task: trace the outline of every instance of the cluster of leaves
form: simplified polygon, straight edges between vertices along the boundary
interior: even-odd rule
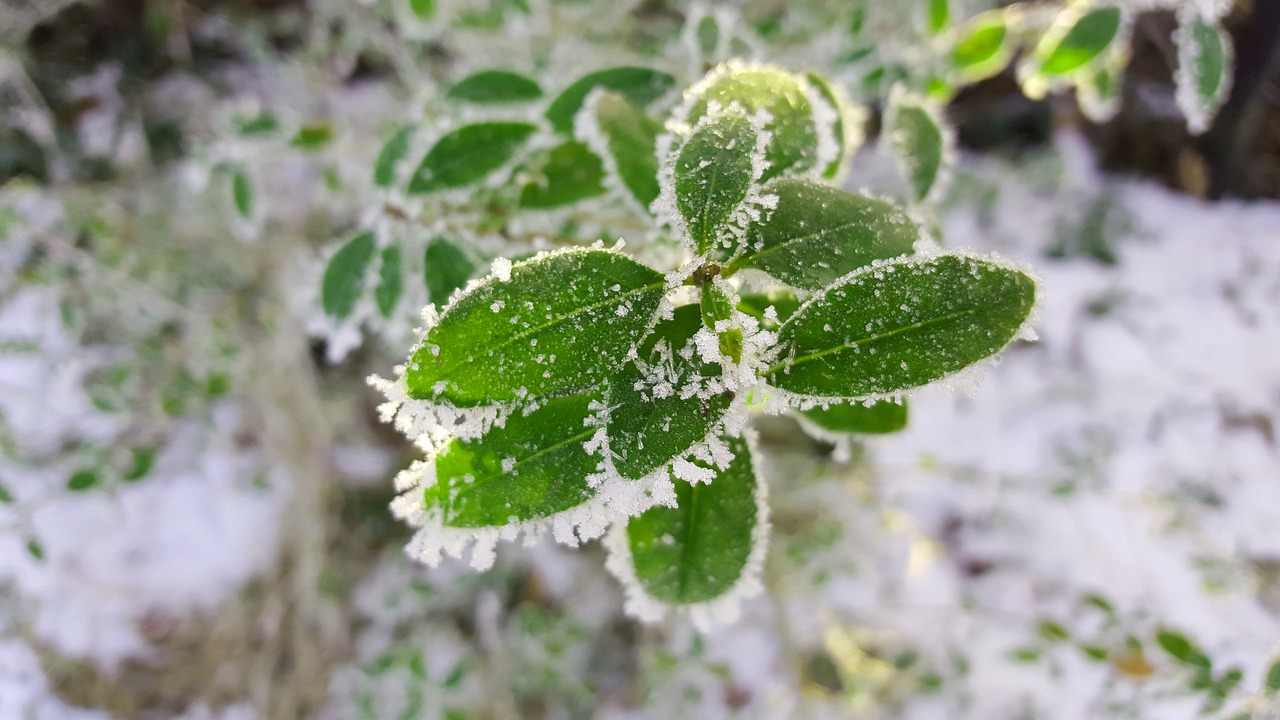
[[[409,551],[429,563],[470,549],[473,566],[488,567],[498,540],[547,535],[571,544],[608,533],[609,567],[624,583],[631,612],[652,619],[677,606],[701,624],[736,614],[739,599],[757,590],[768,534],[768,508],[749,422],[751,411],[797,412],[808,426],[830,433],[893,431],[905,423],[904,395],[990,358],[1026,331],[1037,290],[1030,274],[1004,261],[963,252],[941,253],[903,209],[886,200],[833,188],[851,149],[842,128],[850,116],[823,79],[768,66],[727,63],[689,88],[663,124],[644,114],[645,99],[658,96],[650,73],[641,96],[601,80],[621,76],[614,71],[588,75],[547,105],[546,121],[600,158],[600,185],[643,210],[660,232],[681,239],[681,259],[666,273],[604,244],[544,251],[516,262],[495,258],[492,272],[455,292],[441,311],[428,306],[418,344],[394,380],[372,379],[389,398],[380,411],[428,454],[398,476],[396,512],[418,528]],[[462,127],[437,139],[409,179],[409,193],[434,193],[474,186],[507,162],[533,128],[505,122]],[[912,187],[926,197],[937,177],[942,145],[918,140],[942,136],[930,113],[903,99],[895,111],[917,130],[899,145]],[[367,268],[343,275],[332,263],[324,278],[325,298],[352,297]],[[372,263],[375,241],[366,235],[342,248]],[[562,184],[549,171],[544,189],[519,194],[542,197]]]

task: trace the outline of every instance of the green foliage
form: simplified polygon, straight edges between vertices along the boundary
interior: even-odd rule
[[[513,160],[516,154],[535,131],[537,126],[528,123],[495,121],[464,126],[441,137],[426,154],[411,178],[408,188],[410,194],[423,194],[462,187],[478,182]]]
[[[896,432],[906,427],[908,419],[908,411],[906,402],[884,401],[876,401],[869,405],[858,403],[835,403],[825,408],[817,407],[800,411],[800,415],[823,430],[838,433],[865,434],[883,434]]]
[[[897,88],[891,96],[889,109],[886,114],[885,128],[890,145],[901,166],[903,174],[909,185],[914,200],[923,201],[936,194],[949,161],[949,143],[947,131],[941,121],[923,98]]]
[[[567,87],[548,106],[545,116],[557,132],[567,133],[572,131],[574,118],[591,91],[597,87],[615,91],[628,101],[639,107],[646,107],[670,92],[675,86],[675,78],[666,73],[642,67],[624,66],[593,72],[581,78]]]
[[[658,174],[658,161],[655,150],[656,139],[661,130],[661,125],[647,116],[643,111],[615,92],[603,92],[594,105],[592,119],[605,144],[602,155],[609,158],[622,185],[643,208],[647,209],[659,194]]]
[[[403,272],[401,264],[401,249],[399,245],[389,245],[382,250],[378,284],[374,291],[375,302],[383,317],[390,317],[398,302],[403,292]]]
[[[357,235],[341,248],[329,261],[322,280],[321,291],[321,303],[326,314],[340,320],[349,317],[354,311],[364,290],[366,275],[375,251],[374,235],[370,231]]]
[[[424,282],[427,288],[430,302],[443,306],[454,291],[466,285],[467,281],[475,274],[476,267],[469,257],[453,243],[441,236],[430,240],[424,251]]]
[[[238,168],[233,171],[232,178],[232,186],[233,200],[237,211],[242,217],[247,219],[252,217],[253,213],[254,198],[253,189],[247,174],[242,168]]]
[[[745,112],[735,104],[701,119],[676,154],[673,175],[676,207],[684,221],[686,230],[696,252],[700,254],[720,245],[732,218],[745,200],[758,173],[752,156],[760,131]]]
[[[392,135],[383,146],[376,161],[373,176],[373,183],[379,187],[389,187],[395,183],[397,168],[408,152],[413,133],[413,127],[405,126]]]
[[[532,179],[521,189],[520,207],[532,209],[547,209],[567,205],[605,193],[603,185],[604,172],[601,160],[582,143],[567,141],[551,149],[535,161],[535,168],[531,171]]]
[[[1100,55],[1117,37],[1121,28],[1122,10],[1115,6],[1101,6],[1087,11],[1072,22],[1065,32],[1056,37],[1052,34],[1046,35],[1045,41],[1035,51],[1040,60],[1039,71],[1047,75],[1062,75],[1079,69]]]
[[[542,97],[542,90],[536,81],[523,75],[505,70],[487,70],[471,74],[450,88],[446,95],[450,100],[479,104],[493,104],[527,102]]]

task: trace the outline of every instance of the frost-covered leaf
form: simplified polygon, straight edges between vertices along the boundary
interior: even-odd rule
[[[623,187],[646,210],[659,194],[656,139],[661,130],[661,125],[647,116],[642,110],[615,92],[601,92],[584,111],[590,111],[590,115],[575,122],[575,135],[605,159],[606,170],[617,177]]]
[[[1005,43],[1009,34],[1007,20],[1003,12],[993,11],[979,15],[966,23],[959,31],[958,38],[951,52],[950,59],[952,66],[961,72],[967,80],[976,80],[996,72],[1007,62],[1008,54]]]
[[[882,434],[897,432],[906,426],[908,418],[908,409],[905,401],[900,402],[881,400],[868,405],[860,403],[835,403],[826,408],[818,407],[800,411],[802,417],[825,431],[839,433]]]
[[[495,427],[478,440],[454,440],[435,459],[435,483],[424,488],[424,504],[428,511],[439,511],[444,525],[455,527],[503,526],[511,521],[541,518],[572,508],[590,499],[594,493],[585,478],[596,469],[596,459],[585,450],[584,443],[595,431],[585,423],[592,413],[589,407],[596,395],[586,394],[550,400],[528,415],[513,414],[503,427]]]
[[[441,137],[427,153],[412,177],[408,189],[410,194],[421,194],[462,187],[479,181],[511,161],[530,136],[536,131],[536,125],[520,122],[487,122],[463,126]]]
[[[1227,98],[1232,78],[1232,48],[1229,35],[1216,23],[1203,17],[1192,4],[1188,4],[1179,12],[1179,26],[1174,38],[1178,47],[1177,100],[1192,133],[1204,132]]]
[[[1121,9],[1116,6],[1100,6],[1089,10],[1078,16],[1065,14],[1074,12],[1069,10],[1064,13],[1065,23],[1047,33],[1034,53],[1039,60],[1039,71],[1045,75],[1055,76],[1070,73],[1079,69],[1102,54],[1119,35],[1123,17]]]
[[[736,297],[727,283],[718,280],[703,285],[701,289],[700,306],[702,321],[705,327],[716,332],[720,356],[736,364],[741,362],[744,340],[742,330],[734,327],[716,331],[718,323],[732,318],[736,303]]]
[[[682,391],[696,387],[698,377],[711,377],[721,372],[720,365],[702,362],[695,353],[682,354],[702,325],[698,305],[686,305],[676,309],[673,318],[659,323],[640,349],[638,362],[629,363],[610,383],[606,404],[609,408],[607,431],[613,466],[623,478],[639,479],[686,453],[696,443],[702,442],[727,411],[732,397],[721,395],[702,397],[696,393],[682,397]]]
[[[951,9],[949,0],[926,0],[928,11],[926,27],[930,34],[936,34],[943,30],[948,24],[950,20]]]
[[[715,619],[730,619],[737,614],[737,601],[761,590],[759,576],[767,539],[767,508],[764,503],[764,492],[747,442],[741,438],[725,439],[733,458],[725,468],[715,468],[714,478],[708,483],[676,482],[677,507],[655,507],[630,520],[623,531],[609,537],[609,568],[624,582],[629,610],[651,620],[661,615],[663,605],[690,608],[698,625],[705,626]]]
[[[746,252],[728,265],[731,270],[753,268],[761,270],[797,288],[816,290],[875,260],[897,257],[911,252],[921,233],[903,210],[885,201],[798,179],[779,179],[768,184],[764,191],[777,197],[777,204],[771,213],[748,226],[744,245]]]
[[[337,319],[344,319],[351,315],[364,291],[366,274],[375,252],[374,236],[372,232],[365,232],[357,235],[349,241],[333,255],[326,268],[322,279],[321,292],[321,304],[326,314]]]
[[[640,107],[646,107],[671,91],[675,84],[675,78],[669,74],[648,68],[631,66],[621,66],[591,73],[574,82],[549,104],[545,116],[557,132],[569,132],[573,130],[574,118],[590,91],[597,87],[603,87],[621,94],[626,100]]]
[[[403,289],[402,252],[399,244],[392,244],[382,249],[378,284],[374,290],[374,297],[378,308],[383,317],[390,317],[401,297]]]
[[[397,168],[409,150],[414,128],[406,126],[398,130],[382,147],[376,160],[373,177],[374,184],[379,187],[389,187],[395,183]]]
[[[763,374],[773,386],[804,397],[855,398],[894,393],[920,387],[998,353],[1020,332],[1036,300],[1036,285],[1030,276],[1001,262],[964,255],[944,255],[928,258],[879,263],[850,275],[810,298],[777,332],[782,358]]]
[[[451,100],[481,104],[494,104],[528,102],[536,99],[542,96],[542,90],[536,81],[518,73],[504,70],[485,70],[471,74],[450,88],[446,95]]]
[[[907,91],[901,86],[894,86],[885,116],[885,130],[890,146],[911,189],[913,200],[923,201],[938,194],[951,162],[951,141],[950,132],[935,109],[923,98]]]
[[[551,149],[535,161],[530,173],[534,177],[523,186],[520,197],[521,208],[545,209],[563,206],[603,194],[605,190],[603,183],[604,171],[600,158],[591,152],[586,145],[573,141],[567,141]]]
[[[243,168],[236,168],[232,175],[232,191],[234,204],[240,216],[247,219],[252,217],[253,213],[254,197],[253,189],[247,174]]]
[[[725,234],[731,219],[746,199],[754,181],[759,176],[757,164],[753,158],[760,132],[753,120],[742,108],[734,104],[702,118],[675,154],[672,174],[676,209],[684,220],[685,228],[696,252],[701,254],[716,246]]]
[[[620,366],[629,349],[639,342],[650,325],[664,292],[665,279],[658,273],[620,253],[589,248],[541,256],[509,266],[508,277],[491,276],[453,299],[414,355],[405,376],[411,397],[445,400],[463,408],[585,389],[602,382]]]
[[[424,252],[424,281],[428,291],[430,301],[443,306],[454,291],[466,285],[467,281],[475,274],[476,266],[466,254],[453,243],[442,237],[435,237],[427,246]]]
[[[844,164],[862,141],[861,128],[855,128],[850,125],[857,119],[849,113],[852,107],[845,97],[839,95],[833,86],[824,76],[811,72],[805,76],[811,86],[836,114],[831,129],[837,148],[836,156],[827,165],[821,174],[824,179],[837,179]]]
[[[769,164],[762,175],[761,182],[786,173],[803,173],[816,167],[821,160],[823,171],[832,158],[819,156],[835,152],[831,128],[825,128],[828,142],[833,143],[826,154],[820,151],[821,138],[814,108],[807,93],[809,86],[801,77],[779,68],[767,66],[751,66],[729,63],[721,66],[704,80],[690,89],[690,102],[685,120],[692,127],[707,114],[711,101],[724,108],[735,102],[750,114],[765,110],[771,118],[764,129],[773,135],[764,155]]]

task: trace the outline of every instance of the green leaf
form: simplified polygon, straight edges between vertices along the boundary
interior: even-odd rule
[[[425,345],[412,357],[406,377],[409,393],[414,398],[435,398],[466,407],[580,390],[599,384],[622,364],[622,360],[648,329],[664,292],[664,276],[620,253],[593,249],[568,251],[514,264],[507,282],[494,276],[455,299],[425,336]]]
[[[1176,659],[1187,665],[1207,670],[1211,668],[1211,661],[1205,653],[1180,632],[1166,628],[1159,628],[1156,633],[1156,640],[1160,647]]]
[[[476,266],[466,254],[454,244],[442,237],[435,237],[427,246],[424,253],[424,279],[429,295],[429,300],[438,305],[443,306],[455,290],[465,286],[468,281],[475,274]]]
[[[793,290],[782,288],[774,288],[765,293],[741,295],[738,305],[739,310],[762,321],[767,329],[776,330],[780,324],[786,321],[799,307],[801,303]],[[767,311],[771,306],[775,312],[776,322],[771,321],[767,316]]]
[[[1266,673],[1263,687],[1266,693],[1273,696],[1280,693],[1280,658],[1273,660]]]
[[[852,151],[847,145],[845,122],[846,104],[839,99],[830,83],[822,76],[816,73],[811,72],[804,75],[810,84],[829,105],[836,114],[834,123],[831,129],[837,144],[838,151],[835,157],[822,172],[822,178],[831,179],[836,177],[845,161]]]
[[[485,70],[471,74],[449,89],[446,96],[451,100],[481,104],[494,104],[527,102],[542,97],[542,91],[537,82],[521,74],[504,70]]]
[[[250,137],[268,134],[275,132],[279,126],[277,119],[269,113],[264,112],[252,118],[246,119],[239,119],[235,121],[236,129],[239,134],[246,137]]]
[[[1037,623],[1037,632],[1041,638],[1049,642],[1060,642],[1070,640],[1070,633],[1064,626],[1054,620],[1044,619]]]
[[[238,212],[245,219],[252,218],[254,197],[252,187],[249,179],[243,168],[235,168],[232,177],[232,191],[234,204]]]
[[[951,53],[951,65],[959,70],[972,71],[995,63],[1003,50],[1008,31],[1007,24],[1003,14],[997,12],[981,14],[965,26]]]
[[[870,407],[859,403],[835,403],[826,408],[817,407],[807,410],[800,411],[800,415],[823,430],[839,433],[880,434],[894,433],[905,428],[908,418],[908,411],[906,402],[885,401],[875,401]]]
[[[38,561],[42,561],[46,558],[42,544],[34,538],[29,538],[26,544],[26,549],[29,555]]]
[[[1215,23],[1203,17],[1189,4],[1179,14],[1179,27],[1175,35],[1178,52],[1179,71],[1176,75],[1178,104],[1187,118],[1191,131],[1199,133],[1207,130],[1212,119],[1226,99],[1231,82],[1232,48],[1229,35]]]
[[[930,258],[881,263],[851,275],[815,295],[780,328],[778,342],[784,358],[763,374],[774,387],[805,396],[855,398],[917,388],[996,354],[1016,336],[1034,306],[1036,287],[1033,279],[1021,272],[989,260],[961,255],[944,255]]]
[[[322,278],[321,299],[323,310],[330,316],[341,320],[350,316],[364,290],[365,278],[375,250],[374,236],[372,232],[365,232],[357,235],[349,241],[331,258]]]
[[[671,605],[686,605],[714,600],[728,592],[748,569],[758,517],[757,496],[757,478],[747,443],[742,438],[731,438],[726,440],[735,457],[726,469],[717,471],[713,482],[694,484],[683,481],[676,482],[677,508],[655,506],[627,523],[626,534],[636,581],[650,597]]]
[[[927,0],[928,4],[928,16],[926,28],[931,35],[936,34],[946,27],[950,19],[950,5],[949,0]]]
[[[725,108],[735,101],[751,115],[763,108],[772,117],[764,128],[773,135],[765,155],[769,165],[761,178],[762,182],[787,172],[804,172],[813,168],[818,160],[818,131],[812,107],[805,93],[805,86],[799,76],[777,68],[759,66],[743,67],[728,65],[695,88],[698,94],[692,104],[686,121],[692,126],[707,114],[710,100]]]
[[[931,112],[924,99],[904,91],[897,86],[891,95],[889,109],[886,114],[886,131],[891,147],[899,161],[904,177],[912,190],[912,199],[924,202],[940,185],[939,181],[948,158],[948,137],[940,119]]]
[[[424,21],[429,20],[434,16],[436,9],[436,0],[408,0],[408,6],[413,15],[419,19]]]
[[[413,133],[413,127],[405,126],[396,132],[383,146],[375,163],[374,176],[374,184],[379,187],[389,187],[395,183],[397,167],[408,152]]]
[[[695,38],[699,49],[704,57],[713,57],[719,43],[720,31],[716,18],[712,15],[705,15],[698,21],[695,32]]]
[[[1046,75],[1062,75],[1076,70],[1100,55],[1116,38],[1121,27],[1122,13],[1118,6],[1101,6],[1090,10],[1078,18],[1070,28],[1055,40],[1053,34],[1047,35],[1045,40],[1035,51],[1040,60],[1040,72]]]
[[[603,184],[604,170],[600,159],[584,144],[573,141],[567,141],[549,150],[532,172],[540,177],[524,185],[520,198],[520,207],[534,209],[545,209],[563,206],[603,194],[605,190]]]
[[[706,400],[696,396],[680,399],[680,389],[693,381],[694,376],[711,377],[720,375],[720,366],[701,362],[696,355],[686,358],[679,354],[702,325],[698,305],[686,305],[676,309],[673,318],[658,324],[638,354],[650,371],[644,373],[635,362],[630,363],[610,382],[606,404],[609,408],[607,431],[614,467],[623,478],[639,479],[687,452],[694,444],[702,442],[728,409],[732,397],[718,395]]]
[[[599,138],[583,137],[579,134],[579,139],[590,144],[602,156],[610,159],[612,163],[606,163],[616,174],[627,191],[647,210],[659,193],[658,175],[658,161],[655,150],[656,140],[662,126],[647,116],[643,111],[616,93],[606,92],[599,95],[594,106],[594,125]]]
[[[410,194],[422,194],[462,187],[479,181],[510,162],[537,128],[532,124],[520,122],[486,122],[463,126],[441,137],[427,153],[412,177],[408,189]]]
[[[736,364],[741,362],[744,341],[741,329],[730,327],[722,331],[716,331],[717,322],[731,318],[735,307],[735,299],[730,295],[734,292],[724,282],[708,282],[701,287],[700,307],[703,325],[717,334],[719,351],[721,355]]]
[[[465,441],[455,440],[435,459],[437,483],[423,490],[426,508],[439,510],[444,525],[455,527],[505,526],[513,518],[523,521],[541,518],[572,508],[590,499],[594,493],[585,478],[596,470],[597,459],[586,451],[584,444],[596,430],[584,423],[593,414],[588,405],[599,396],[587,394],[549,400],[543,406],[526,416],[514,412],[502,428],[495,427],[481,439]]]
[[[712,116],[704,116],[675,154],[673,174],[675,207],[685,222],[685,229],[697,253],[701,254],[718,245],[725,236],[730,221],[746,198],[755,178],[756,168],[752,156],[759,132],[751,117],[738,107],[729,106]]]
[[[312,123],[301,126],[290,142],[291,147],[306,150],[314,150],[322,147],[330,142],[332,138],[332,126],[327,123]]]
[[[131,450],[131,460],[129,468],[122,474],[122,479],[127,482],[134,482],[140,480],[150,473],[154,465],[157,453],[157,448],[148,446],[136,447]]]
[[[14,500],[12,495],[6,486],[0,484],[0,504],[12,504]]]
[[[902,209],[881,200],[798,179],[779,179],[768,184],[763,192],[777,196],[777,205],[772,212],[748,226],[744,245],[746,252],[727,265],[732,272],[748,267],[761,270],[794,287],[816,291],[839,278],[878,259],[886,259],[910,254],[921,232]]]
[[[100,484],[100,477],[96,471],[89,469],[81,469],[71,475],[66,485],[67,489],[73,491],[84,491],[92,488]]]
[[[675,84],[675,78],[669,74],[643,67],[623,66],[594,72],[582,77],[564,90],[548,106],[545,116],[557,132],[567,133],[572,131],[574,118],[589,92],[596,87],[603,87],[617,92],[634,105],[641,107],[646,107],[672,90]]]
[[[374,290],[374,297],[379,310],[383,317],[390,317],[402,294],[403,288],[402,255],[400,245],[392,244],[382,250],[378,284]]]

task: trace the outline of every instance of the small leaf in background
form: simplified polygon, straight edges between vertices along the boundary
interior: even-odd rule
[[[945,28],[948,24],[950,20],[950,4],[949,0],[927,0],[928,8],[928,13],[926,27],[929,34],[935,35]]]
[[[0,504],[13,504],[13,496],[6,486],[0,484]]]
[[[1035,303],[1036,285],[1025,273],[991,261],[963,255],[943,255],[925,259],[883,263],[859,272],[815,295],[780,328],[778,342],[785,358],[763,374],[773,386],[804,396],[856,398],[917,388],[1000,352],[1018,333]]]
[[[236,168],[232,175],[232,191],[234,204],[240,216],[247,219],[252,217],[254,200],[253,190],[249,179],[243,168]]]
[[[573,83],[551,102],[546,111],[545,116],[557,132],[568,133],[573,129],[574,117],[582,106],[589,92],[596,87],[603,87],[621,94],[627,101],[639,107],[646,107],[671,91],[675,84],[675,78],[666,73],[643,67],[622,66],[590,73]]]
[[[1080,107],[1087,118],[1096,123],[1108,122],[1119,111],[1121,100],[1121,85],[1124,68],[1123,63],[1101,62],[1090,68],[1076,79],[1077,85],[1077,96]]]
[[[736,102],[749,114],[765,109],[771,118],[764,129],[773,135],[766,151],[766,159],[769,163],[762,176],[761,182],[788,172],[804,172],[814,168],[818,161],[819,137],[814,112],[799,76],[781,69],[767,66],[747,66],[730,63],[722,66],[700,84],[690,90],[697,93],[685,122],[693,126],[707,114],[710,101],[714,101],[724,108]]]
[[[1037,633],[1043,639],[1049,642],[1062,642],[1070,639],[1070,634],[1064,626],[1053,620],[1045,619],[1037,623]]]
[[[686,605],[710,601],[727,594],[747,571],[756,536],[756,524],[764,519],[758,516],[756,471],[747,444],[742,438],[731,438],[726,441],[734,456],[728,467],[717,471],[712,482],[694,484],[681,480],[676,481],[677,508],[656,506],[627,522],[626,533],[635,579],[644,592],[658,601],[671,605]]]
[[[817,73],[809,72],[805,76],[810,84],[835,113],[835,120],[831,130],[836,141],[838,150],[835,157],[822,172],[822,178],[832,179],[838,176],[843,165],[856,148],[850,146],[850,129],[845,125],[854,119],[848,116],[848,103],[840,98],[828,80]],[[862,142],[859,136],[857,142]]]
[[[436,0],[407,0],[409,8],[413,15],[420,20],[425,21],[429,20],[434,16],[436,9]]]
[[[374,236],[372,232],[365,232],[357,235],[345,244],[330,260],[323,275],[321,289],[321,303],[326,314],[337,319],[344,319],[352,314],[360,297],[364,291],[365,278],[375,250]]]
[[[269,134],[275,132],[279,127],[278,122],[274,116],[264,112],[252,118],[239,120],[235,121],[236,129],[239,134],[246,137],[251,137]]]
[[[1191,131],[1196,134],[1206,131],[1220,108],[1227,98],[1232,79],[1232,48],[1230,36],[1216,23],[1203,17],[1191,4],[1182,7],[1178,15],[1179,25],[1174,37],[1178,50],[1178,70],[1175,77],[1177,85],[1176,98]]]
[[[374,297],[379,310],[383,317],[390,317],[400,299],[403,289],[402,255],[400,246],[395,243],[382,249],[378,283],[374,291]]]
[[[476,266],[466,254],[453,243],[440,236],[431,240],[424,252],[424,281],[428,291],[430,302],[443,306],[455,290],[465,286],[468,281],[475,274]]]
[[[574,141],[567,141],[549,150],[535,165],[531,172],[536,177],[521,188],[520,207],[530,209],[547,209],[563,206],[603,194],[604,169],[601,160],[584,144]]]
[[[685,229],[696,253],[701,254],[717,246],[726,233],[729,222],[746,198],[756,176],[756,163],[753,156],[760,130],[743,109],[734,105],[702,118],[675,154],[673,171],[675,207],[685,222]]]
[[[906,402],[897,402],[885,400],[875,402],[869,406],[858,403],[837,403],[825,408],[817,407],[807,410],[800,411],[800,415],[813,424],[826,431],[838,433],[885,434],[899,431],[906,427],[908,419],[908,410]]]
[[[520,122],[487,122],[464,126],[442,136],[427,153],[413,175],[408,188],[410,194],[422,194],[461,187],[477,182],[510,162],[537,128],[532,124]]]
[[[941,181],[951,160],[949,131],[925,99],[908,92],[901,86],[894,86],[885,117],[885,130],[890,146],[911,189],[913,201],[922,202],[939,193],[942,185]]]
[[[537,82],[530,78],[514,72],[502,70],[485,70],[471,74],[454,85],[446,94],[449,99],[479,104],[495,104],[528,102],[542,97],[542,91]]]
[[[921,232],[901,208],[885,201],[798,179],[779,179],[768,184],[764,191],[777,197],[777,205],[771,213],[748,226],[744,245],[748,251],[729,264],[729,269],[756,268],[798,289],[817,290],[841,277],[878,259],[887,259],[911,253]]]
[[[603,157],[607,157],[611,162],[605,163],[609,170],[616,173],[622,185],[646,211],[659,194],[658,163],[655,146],[661,125],[647,116],[642,110],[615,92],[603,92],[598,95],[587,109],[593,111],[593,116],[580,123],[575,122],[575,135]]]
[[[38,561],[42,561],[46,558],[42,544],[34,538],[29,538],[25,546],[28,553],[31,557]]]
[[[661,274],[619,253],[593,249],[563,252],[514,264],[508,278],[493,277],[455,299],[425,336],[425,343],[412,358],[405,378],[411,397],[443,399],[464,408],[584,389],[600,383],[620,366],[622,359],[646,332],[663,296],[665,280]]]
[[[704,57],[714,57],[720,40],[720,28],[714,15],[707,14],[698,20],[695,31],[695,37],[699,50]]]
[[[1272,696],[1280,694],[1280,657],[1271,663],[1265,676],[1263,687],[1266,694]]]
[[[408,152],[413,133],[413,128],[406,126],[398,130],[382,147],[376,160],[373,177],[375,185],[379,187],[389,187],[395,183],[397,167]]]
[[[126,482],[133,482],[143,479],[153,468],[157,452],[156,447],[135,447],[131,451],[131,461],[129,467],[122,475],[122,479]]]
[[[1117,37],[1121,27],[1123,17],[1121,9],[1115,6],[1100,6],[1087,11],[1076,19],[1065,32],[1051,30],[1036,49],[1035,54],[1040,59],[1039,72],[1053,76],[1066,74],[1079,69],[1092,60],[1100,56]],[[1072,10],[1066,10],[1062,18],[1070,23]]]
[[[1156,641],[1167,653],[1184,664],[1207,670],[1211,668],[1211,662],[1208,656],[1182,633],[1166,628],[1161,628],[1156,631]]]
[[[594,493],[585,478],[595,471],[597,460],[585,450],[584,443],[596,430],[584,423],[592,414],[589,405],[597,396],[588,394],[549,400],[529,415],[513,414],[501,428],[495,427],[479,440],[453,441],[436,459],[436,483],[423,491],[427,509],[439,509],[444,525],[456,527],[503,526],[513,518],[522,521],[545,517],[575,507],[590,499]]]
[[[730,397],[717,396],[705,400],[695,395],[681,399],[679,390],[696,374],[710,377],[721,372],[719,366],[701,362],[695,354],[687,358],[679,354],[702,325],[698,305],[686,305],[676,309],[673,318],[657,325],[639,352],[649,371],[643,373],[635,363],[629,363],[610,383],[606,404],[610,407],[607,428],[614,467],[623,478],[639,479],[688,451],[691,446],[702,441],[724,414],[731,401]],[[655,370],[661,370],[661,377],[655,378]]]
[[[303,124],[290,142],[291,147],[306,150],[314,150],[322,147],[331,141],[333,130],[331,125],[326,123]]]
[[[961,71],[967,80],[977,80],[999,71],[1007,61],[1007,53],[1005,49],[1005,41],[1008,36],[1007,20],[1002,12],[994,11],[977,15],[961,28],[958,39],[951,52],[951,65]]]
[[[801,303],[793,290],[782,288],[775,288],[765,293],[745,294],[741,296],[738,305],[739,310],[763,322],[767,329],[776,330],[779,325],[787,320],[799,307]],[[773,308],[776,322],[769,320],[766,313],[771,306]]]
[[[100,483],[100,477],[95,471],[87,469],[81,469],[71,475],[66,485],[67,489],[73,491],[82,491],[90,489],[96,486]]]

